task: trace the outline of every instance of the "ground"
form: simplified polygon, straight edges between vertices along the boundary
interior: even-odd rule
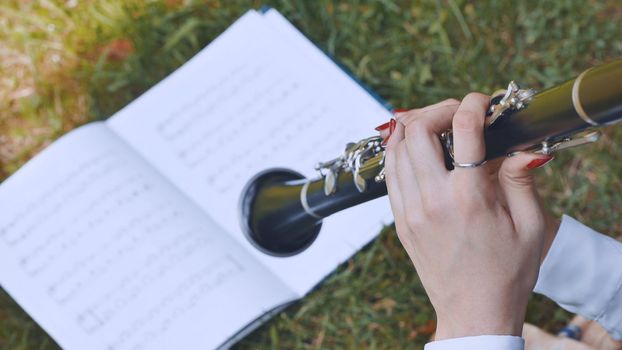
[[[41,149],[66,132],[89,121],[105,119],[175,69],[212,40],[246,10],[268,5],[276,8],[320,46],[396,107],[418,107],[450,97],[460,98],[470,91],[492,92],[513,79],[537,89],[546,88],[577,75],[587,67],[622,57],[622,7],[617,0],[590,1],[570,0],[522,1],[503,0],[471,2],[462,0],[410,1],[385,0],[369,1],[320,1],[288,0],[277,1],[103,0],[4,0],[0,5],[0,179],[5,179]],[[387,227],[376,241],[344,265],[308,297],[277,316],[239,343],[236,349],[345,348],[393,349],[418,347],[426,341],[434,328],[434,315],[421,284],[395,236],[393,227]],[[568,213],[596,229],[620,238],[622,234],[622,145],[622,128],[610,127],[599,143],[559,154],[552,164],[537,172],[539,188],[548,207],[555,214]],[[58,347],[4,291],[0,291],[0,349],[53,349]],[[534,297],[529,306],[527,320],[554,332],[569,316],[545,298]]]

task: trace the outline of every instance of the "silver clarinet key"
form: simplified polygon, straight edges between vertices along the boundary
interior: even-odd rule
[[[333,194],[337,191],[337,185],[338,175],[337,170],[333,167],[332,167],[326,171],[324,178],[324,195],[329,196]]]
[[[358,173],[358,170],[356,170],[353,174],[354,183],[358,191],[362,193],[363,191],[364,193],[367,188],[367,183],[365,179]]]

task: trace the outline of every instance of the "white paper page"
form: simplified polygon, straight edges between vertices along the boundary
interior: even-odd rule
[[[388,120],[391,115],[352,80],[335,77],[334,70],[329,70],[273,30],[260,14],[250,11],[205,49],[163,81],[110,119],[108,125],[181,189],[242,244],[298,292],[301,296],[360,247],[358,236],[362,235],[366,241],[378,232],[389,206],[383,200],[371,202],[327,219],[318,239],[307,251],[291,258],[274,258],[261,253],[249,244],[241,232],[238,215],[238,202],[242,188],[253,175],[266,168],[281,167],[293,169],[309,177],[318,176],[312,166],[319,161],[331,159],[341,153],[347,142],[369,136],[375,126]]]
[[[294,293],[203,214],[199,209],[141,159],[103,123],[94,123],[73,132],[57,141],[0,186],[0,284],[64,349],[207,349],[216,347],[244,326],[270,309],[295,297]]]

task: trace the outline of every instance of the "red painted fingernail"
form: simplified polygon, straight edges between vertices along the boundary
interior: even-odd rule
[[[408,109],[394,109],[393,112],[393,114],[406,112],[410,110]]]
[[[395,119],[392,119],[388,122],[389,126],[389,135],[385,138],[383,140],[381,144],[381,146],[386,146],[391,136],[395,129],[397,124]]]
[[[541,158],[533,160],[527,165],[527,169],[533,169],[541,167],[548,163],[555,158],[551,156],[548,157],[542,158]]]
[[[376,127],[375,130],[377,131],[381,131],[386,129],[390,127],[390,123],[392,122],[388,121],[390,122],[387,122]]]

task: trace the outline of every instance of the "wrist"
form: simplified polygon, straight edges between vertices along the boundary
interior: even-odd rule
[[[493,321],[489,321],[473,318],[467,322],[458,324],[450,322],[446,322],[439,319],[437,325],[435,340],[443,340],[457,338],[486,335],[498,335],[521,336],[524,319],[522,318],[514,318],[502,320],[497,319]]]
[[[483,307],[475,305],[465,308],[461,311],[456,308],[447,313],[437,313],[437,327],[435,339],[439,340],[484,335],[502,335],[521,336],[526,312],[526,308],[527,300],[514,303],[505,303],[497,304],[499,307],[491,307],[491,304],[487,304]]]

